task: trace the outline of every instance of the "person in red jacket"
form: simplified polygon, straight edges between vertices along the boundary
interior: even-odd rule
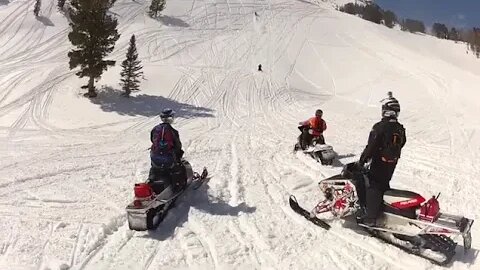
[[[309,145],[311,145],[313,139],[316,138],[318,143],[325,144],[325,140],[323,134],[323,133],[327,128],[326,122],[322,119],[323,115],[323,110],[319,109],[315,111],[315,116],[305,121],[299,123],[302,133],[299,137],[299,144],[303,150],[307,149]]]

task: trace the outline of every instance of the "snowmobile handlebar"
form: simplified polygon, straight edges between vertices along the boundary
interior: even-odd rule
[[[369,171],[363,166],[362,166],[357,162],[352,162],[345,165],[344,166],[342,171],[342,175],[347,178],[354,178],[355,175],[361,174],[365,174]]]
[[[302,132],[306,129],[310,129],[310,126],[308,125],[299,125],[297,128]]]

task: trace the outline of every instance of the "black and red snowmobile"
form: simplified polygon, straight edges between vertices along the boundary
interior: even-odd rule
[[[309,155],[318,162],[324,165],[332,165],[333,162],[336,156],[332,146],[325,143],[323,136],[317,137],[312,138],[311,143],[303,150],[299,142],[296,143],[294,147],[294,152],[302,150],[305,154]],[[304,132],[304,129],[309,129],[309,126],[298,126],[298,129],[302,132]],[[301,134],[297,140],[300,141],[301,139]]]
[[[138,231],[153,230],[157,228],[166,215],[169,209],[173,206],[175,202],[191,185],[193,189],[198,189],[207,178],[208,172],[205,166],[201,174],[193,171],[192,167],[188,161],[182,160],[183,165],[186,169],[186,185],[179,189],[175,189],[172,184],[171,174],[167,173],[158,175],[156,180],[152,182],[136,183],[134,187],[134,199],[126,208],[128,224],[130,229]]]
[[[463,244],[465,253],[471,248],[471,227],[474,220],[461,216],[441,213],[437,195],[427,200],[417,193],[405,190],[390,189],[384,193],[384,210],[381,216],[377,220],[375,227],[370,227],[361,223],[357,224],[371,235],[413,254],[429,260],[438,265],[448,264],[453,258],[457,244],[454,240],[459,236],[463,236]],[[329,211],[335,218],[344,219],[350,216],[354,217],[360,213],[361,209],[357,190],[361,190],[360,185],[363,185],[368,173],[368,168],[358,166],[355,162],[344,166],[343,171],[339,174],[320,181],[318,185],[325,198],[316,205],[310,212],[301,207],[292,194],[289,199],[289,204],[293,210],[315,224],[325,229],[330,229],[330,225],[318,216]]]

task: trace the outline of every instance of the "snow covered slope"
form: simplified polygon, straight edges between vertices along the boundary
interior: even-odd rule
[[[330,232],[315,227],[292,212],[287,203],[289,193],[295,193],[299,201],[314,204],[321,196],[316,186],[319,180],[339,172],[342,166],[322,167],[308,158],[291,153],[298,132],[296,123],[312,115],[317,108],[322,108],[329,127],[325,136],[346,163],[357,159],[366,142],[369,129],[380,117],[379,101],[390,89],[402,104],[401,121],[407,129],[408,142],[391,184],[395,187],[413,189],[426,196],[442,192],[440,203],[444,211],[479,219],[480,185],[480,119],[478,83],[480,79],[480,61],[465,53],[465,46],[436,38],[392,30],[333,10],[329,2],[258,0],[185,0],[169,1],[163,17],[157,21],[145,16],[149,1],[118,0],[112,11],[118,15],[121,37],[111,58],[123,60],[131,33],[135,35],[145,74],[141,92],[128,100],[118,97],[119,67],[110,69],[98,84],[104,88],[93,102],[82,97],[79,88],[83,83],[68,68],[68,21],[56,8],[55,1],[43,0],[40,20],[33,17],[33,1],[0,1],[0,176],[0,269],[362,269],[438,269],[428,262],[334,223]],[[197,171],[206,165],[213,176],[206,186],[184,196],[156,232],[142,233],[128,231],[124,208],[132,196],[133,183],[144,180],[148,172],[149,131],[158,121],[158,112],[165,107],[173,107],[179,116],[176,122],[189,160]],[[480,243],[480,228],[473,224],[473,250],[464,256],[460,253],[451,265],[456,269],[480,269],[480,263],[476,259]],[[256,72],[257,64],[262,64],[264,72]]]

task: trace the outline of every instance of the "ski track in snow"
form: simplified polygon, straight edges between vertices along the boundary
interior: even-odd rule
[[[177,77],[161,95],[171,100],[212,110],[213,117],[179,117],[176,124],[181,134],[187,157],[197,170],[206,165],[213,178],[196,192],[186,192],[155,232],[130,232],[123,209],[131,198],[133,185],[148,174],[148,131],[159,120],[154,115],[112,118],[106,122],[87,122],[79,128],[57,122],[59,101],[79,102],[77,90],[66,99],[67,92],[80,87],[73,72],[68,69],[69,29],[66,18],[58,12],[54,1],[43,2],[42,13],[54,26],[35,20],[31,8],[34,2],[15,0],[0,9],[0,124],[1,152],[8,157],[0,162],[0,228],[7,233],[0,236],[0,268],[9,267],[45,269],[229,269],[233,268],[316,269],[438,269],[427,262],[334,222],[329,232],[319,229],[288,208],[288,196],[292,193],[308,208],[314,206],[320,198],[317,181],[339,172],[340,167],[322,167],[310,158],[291,152],[297,136],[296,123],[308,117],[319,106],[323,107],[329,127],[326,137],[338,153],[346,156],[340,163],[356,160],[379,108],[371,105],[385,92],[384,78],[395,77],[391,87],[400,87],[399,82],[413,80],[422,86],[400,95],[408,142],[392,184],[404,188],[413,188],[425,196],[442,191],[441,206],[447,212],[479,216],[472,201],[480,196],[478,152],[468,147],[474,140],[474,130],[470,132],[459,119],[469,116],[467,109],[451,103],[453,82],[439,71],[430,70],[433,61],[402,44],[387,52],[373,41],[388,48],[395,46],[386,29],[380,31],[370,24],[333,11],[326,3],[307,4],[302,1],[184,1],[180,4],[170,4],[161,23],[146,18],[147,1],[117,1],[112,11],[119,19],[119,31],[123,37],[110,57],[120,62],[128,45],[128,37],[135,32],[142,62],[148,67],[173,68]],[[479,231],[474,224],[472,253],[463,260],[458,254],[455,269],[475,269]],[[437,115],[420,106],[410,97],[423,88],[419,99],[430,101]],[[378,68],[363,78],[355,73],[365,70],[361,59]],[[371,118],[353,120],[357,113]],[[259,62],[265,67],[263,72],[255,71]],[[367,34],[354,29],[376,29]],[[255,10],[261,14],[259,19],[252,17]],[[426,116],[415,117],[413,110]],[[116,84],[107,77],[105,84]]]

